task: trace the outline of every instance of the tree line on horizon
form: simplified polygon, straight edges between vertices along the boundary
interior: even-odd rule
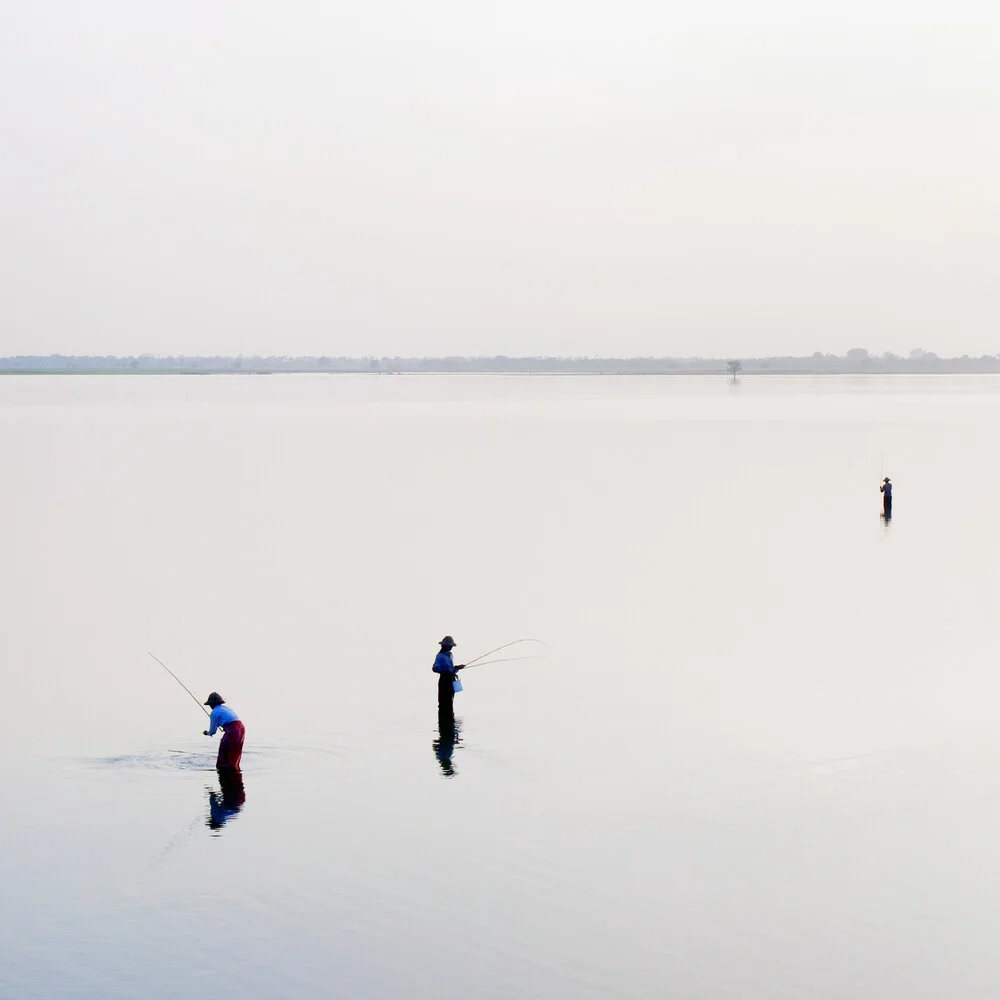
[[[610,373],[727,373],[803,373],[955,373],[1000,372],[1000,354],[943,358],[932,352],[916,349],[904,357],[889,353],[875,355],[862,348],[854,348],[841,356],[816,352],[809,356],[776,356],[757,358],[702,358],[640,357],[616,358],[537,356],[360,357],[335,356],[201,356],[185,355],[153,356],[25,355],[0,358],[0,371],[11,373],[131,372],[136,373],[358,373],[509,372]]]

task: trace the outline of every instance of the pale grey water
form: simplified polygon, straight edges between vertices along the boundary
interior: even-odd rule
[[[5,998],[184,998],[211,992],[262,998],[881,998],[995,997],[1000,991],[1000,791],[996,653],[1000,382],[998,377],[799,378],[557,377],[18,377],[0,378],[3,553],[0,880],[0,994]],[[246,805],[219,830],[207,826],[215,744],[201,736],[204,717],[146,652],[158,654],[202,697],[218,688],[247,722]],[[458,660],[524,635],[548,641],[549,657],[469,671],[455,706],[462,728],[449,779],[438,760],[433,654],[444,632],[456,635]],[[881,523],[878,484],[881,466],[896,484],[895,519]]]

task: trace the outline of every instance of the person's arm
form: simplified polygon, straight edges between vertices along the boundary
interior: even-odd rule
[[[216,733],[218,726],[217,710],[214,708],[210,716],[210,729],[203,732],[207,736],[212,736]]]

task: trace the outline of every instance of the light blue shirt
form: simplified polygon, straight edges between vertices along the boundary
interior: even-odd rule
[[[226,704],[222,704],[215,707],[212,711],[210,717],[210,723],[209,736],[214,735],[219,727],[231,722],[240,721],[238,716],[232,708]]]

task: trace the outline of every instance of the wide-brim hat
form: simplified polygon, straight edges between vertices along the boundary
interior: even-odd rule
[[[456,646],[455,641],[451,635],[446,635],[440,642],[441,647],[447,647],[451,648]]]
[[[213,707],[220,704],[224,704],[224,699],[216,692],[211,692],[204,704]]]

